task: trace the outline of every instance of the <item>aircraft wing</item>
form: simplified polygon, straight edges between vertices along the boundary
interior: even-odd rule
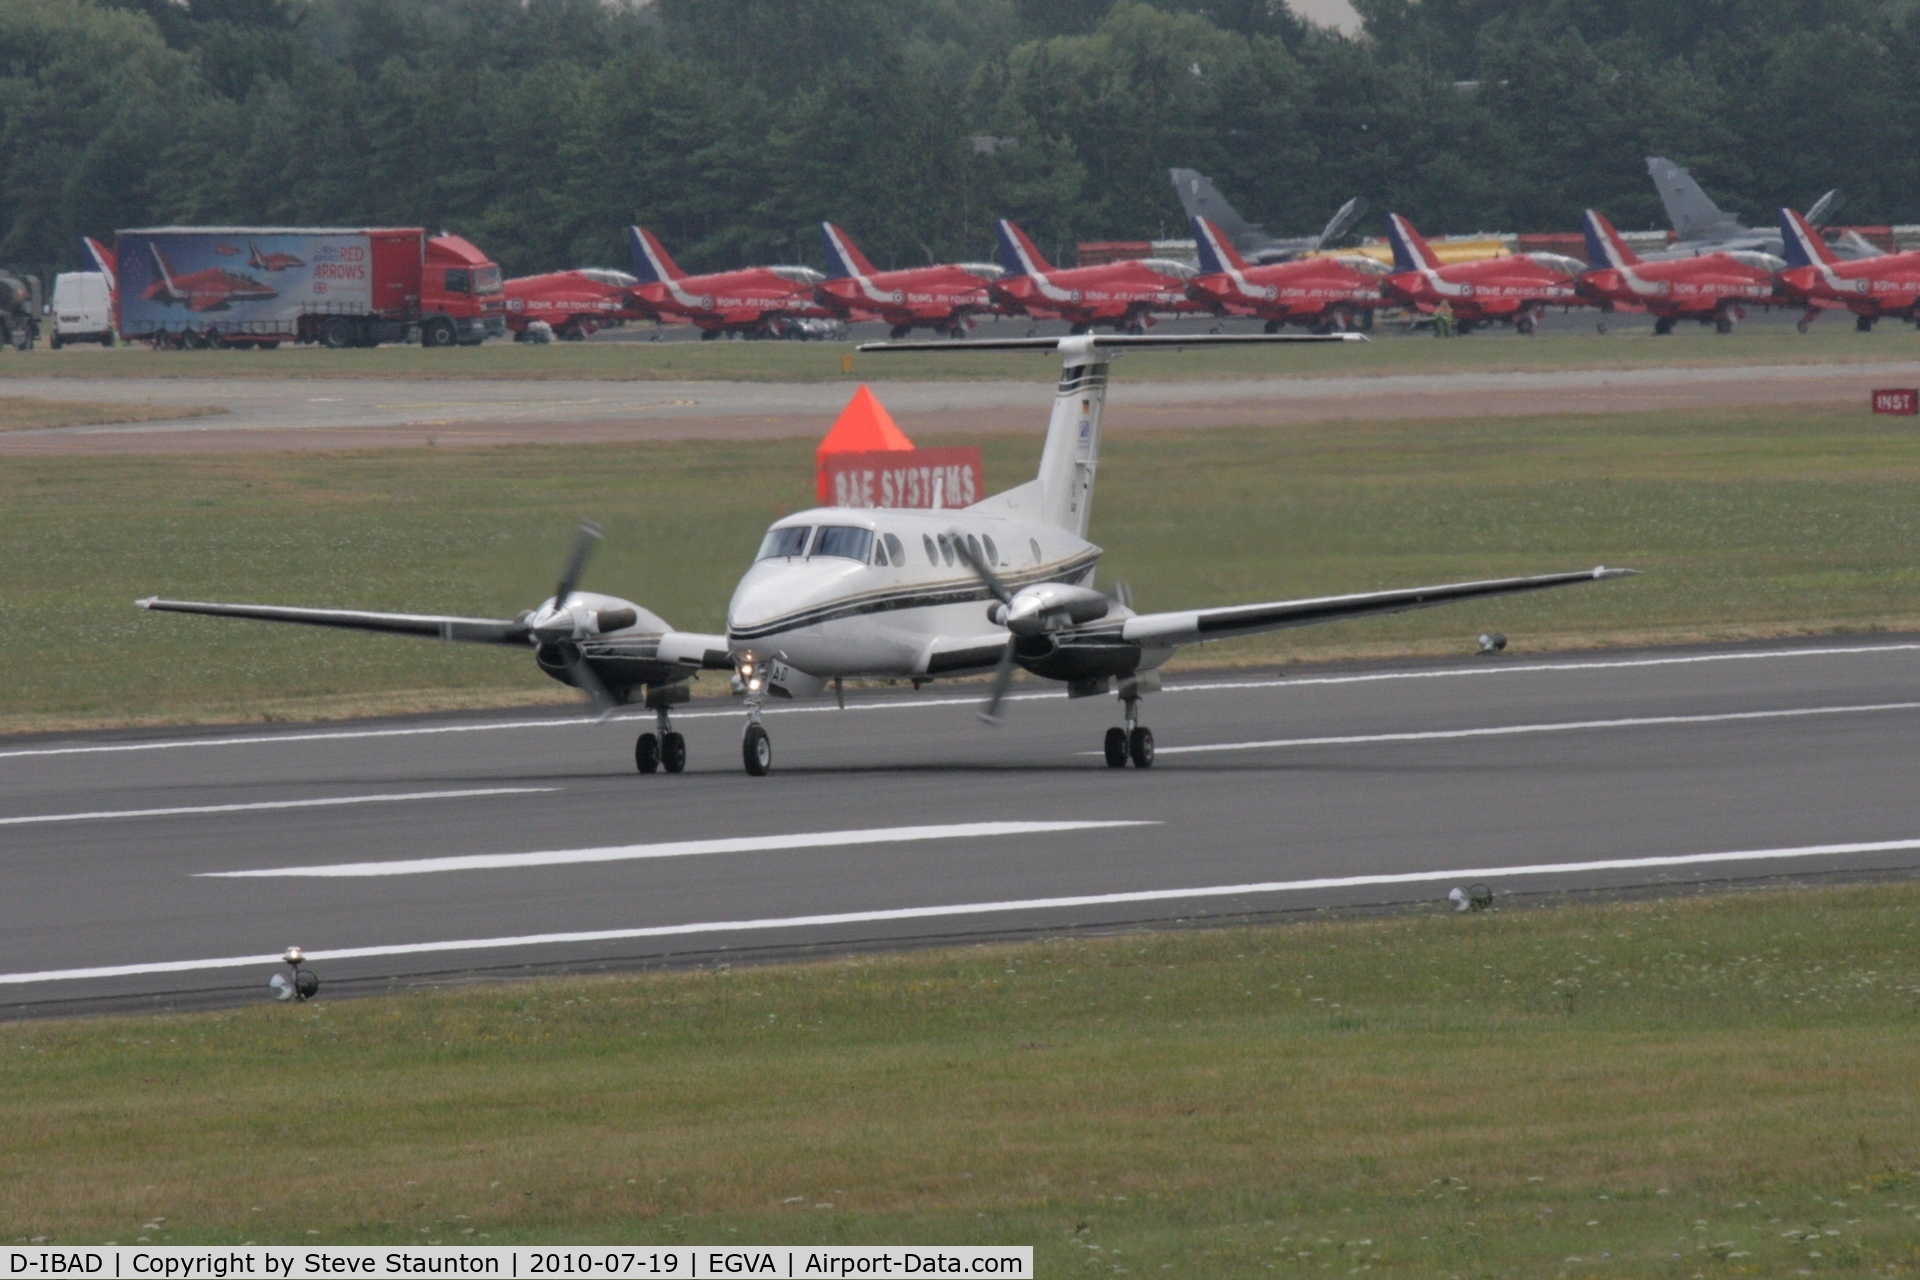
[[[657,652],[658,660],[688,667],[710,670],[732,670],[731,641],[723,635],[668,631],[660,640]]]
[[[1632,575],[1636,570],[1599,567],[1589,570],[1349,595],[1176,612],[1139,615],[1126,619],[1121,632],[1125,639],[1152,647],[1164,647],[1222,639],[1281,629],[1404,611],[1476,598],[1529,592]]]
[[[523,621],[276,606],[163,600],[152,597],[135,601],[142,609],[282,622],[347,629],[417,635],[451,641],[526,646],[530,632]]]

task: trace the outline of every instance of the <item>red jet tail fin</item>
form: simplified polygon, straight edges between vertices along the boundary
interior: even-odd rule
[[[186,296],[174,285],[169,268],[158,244],[150,241],[149,248],[162,281],[169,294],[182,300],[186,301]]]
[[[1198,254],[1203,272],[1210,274],[1218,274],[1229,270],[1244,271],[1248,266],[1228,238],[1208,219],[1196,216],[1192,220],[1195,231]]]
[[[1438,269],[1442,265],[1426,241],[1408,219],[1396,213],[1389,213],[1388,218],[1389,238],[1393,249],[1395,270],[1403,272],[1424,269]]]
[[[1812,266],[1834,266],[1840,261],[1820,235],[1812,229],[1805,217],[1790,208],[1780,208],[1779,213],[1785,257],[1791,267]]]
[[[1009,220],[1001,219],[997,225],[1001,264],[1011,276],[1041,276],[1052,272],[1053,268],[1022,230]]]
[[[844,278],[854,276],[871,276],[878,273],[853,241],[840,229],[830,222],[822,222],[821,226],[829,264],[832,269],[829,273],[830,278]]]
[[[1594,267],[1606,266],[1617,270],[1638,265],[1640,260],[1635,252],[1628,246],[1605,216],[1592,209],[1587,209],[1583,216],[1586,250],[1590,265]]]
[[[632,225],[629,229],[629,239],[635,275],[643,281],[664,283],[685,278],[686,273],[680,269],[655,236],[645,228]]]
[[[99,272],[105,276],[109,292],[117,290],[117,273],[113,255],[98,241],[90,237],[82,237],[83,245],[93,260]]]

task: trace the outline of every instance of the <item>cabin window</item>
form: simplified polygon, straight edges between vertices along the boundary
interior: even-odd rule
[[[863,562],[868,559],[874,535],[871,529],[852,526],[824,526],[819,529],[810,552],[811,556],[828,556],[848,558]]]
[[[975,535],[969,534],[966,537],[966,544],[969,554],[968,558],[971,564],[976,565],[987,563],[980,544]]]
[[[796,556],[804,553],[811,526],[777,527],[768,530],[756,558],[761,560]]]
[[[985,550],[987,563],[991,565],[999,565],[998,551],[990,536],[982,535],[982,540]]]
[[[884,540],[880,538],[874,538],[872,563],[878,566],[885,566],[889,564],[889,559]]]
[[[943,534],[938,537],[938,543],[942,557],[948,566],[952,566],[955,559],[955,552],[950,535]]]
[[[905,560],[905,549],[899,537],[891,533],[884,534],[884,540],[893,564],[903,568]]]
[[[931,536],[923,534],[923,542],[926,554],[930,564],[937,568],[939,564],[939,558],[934,541]]]

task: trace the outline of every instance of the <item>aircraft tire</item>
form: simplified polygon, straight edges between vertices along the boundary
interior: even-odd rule
[[[1721,315],[1716,317],[1713,323],[1716,332],[1722,334],[1728,334],[1734,331],[1734,321],[1731,316]]]
[[[1516,331],[1523,335],[1532,335],[1535,331],[1536,325],[1532,315],[1524,315],[1516,320],[1515,325]]]
[[[1283,326],[1280,321],[1274,320],[1267,320],[1263,326],[1263,333],[1269,335],[1277,334],[1281,331]]]
[[[746,772],[755,777],[765,776],[770,770],[772,762],[772,750],[769,736],[762,725],[750,724],[743,738],[743,760]]]
[[[1152,731],[1144,726],[1136,726],[1127,740],[1128,754],[1136,768],[1145,769],[1152,767],[1155,752]]]
[[[700,335],[700,341],[713,341],[719,336],[718,331],[709,329],[702,329]]]
[[[1654,333],[1661,336],[1671,335],[1673,328],[1673,322],[1671,318],[1665,317],[1660,317],[1655,320]]]
[[[686,764],[687,754],[684,736],[677,732],[669,732],[663,737],[661,745],[661,763],[667,773],[676,774],[683,772]]]
[[[1125,729],[1115,726],[1107,730],[1104,742],[1104,750],[1105,762],[1109,768],[1124,768],[1128,758],[1128,737]]]
[[[1862,315],[1856,317],[1855,327],[1857,332],[1873,332],[1875,317]]]
[[[1810,323],[1807,319],[1802,319],[1796,323],[1796,329],[1798,333],[1805,334],[1809,332],[1810,328]]]
[[[660,741],[652,732],[640,734],[636,742],[635,757],[637,770],[642,774],[651,774],[657,771],[662,761],[662,753]]]
[[[889,339],[895,341],[903,340],[911,336],[911,326],[901,325],[894,325],[889,330]]]
[[[1609,323],[1605,318],[1601,318],[1596,323],[1596,332],[1603,335],[1609,333]]]

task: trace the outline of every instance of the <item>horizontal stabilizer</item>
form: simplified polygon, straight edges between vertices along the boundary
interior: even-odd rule
[[[1500,595],[1516,594],[1633,575],[1637,570],[1598,567],[1590,570],[1311,599],[1136,616],[1125,621],[1122,633],[1127,640],[1155,648],[1229,638],[1300,626],[1348,620]]]

